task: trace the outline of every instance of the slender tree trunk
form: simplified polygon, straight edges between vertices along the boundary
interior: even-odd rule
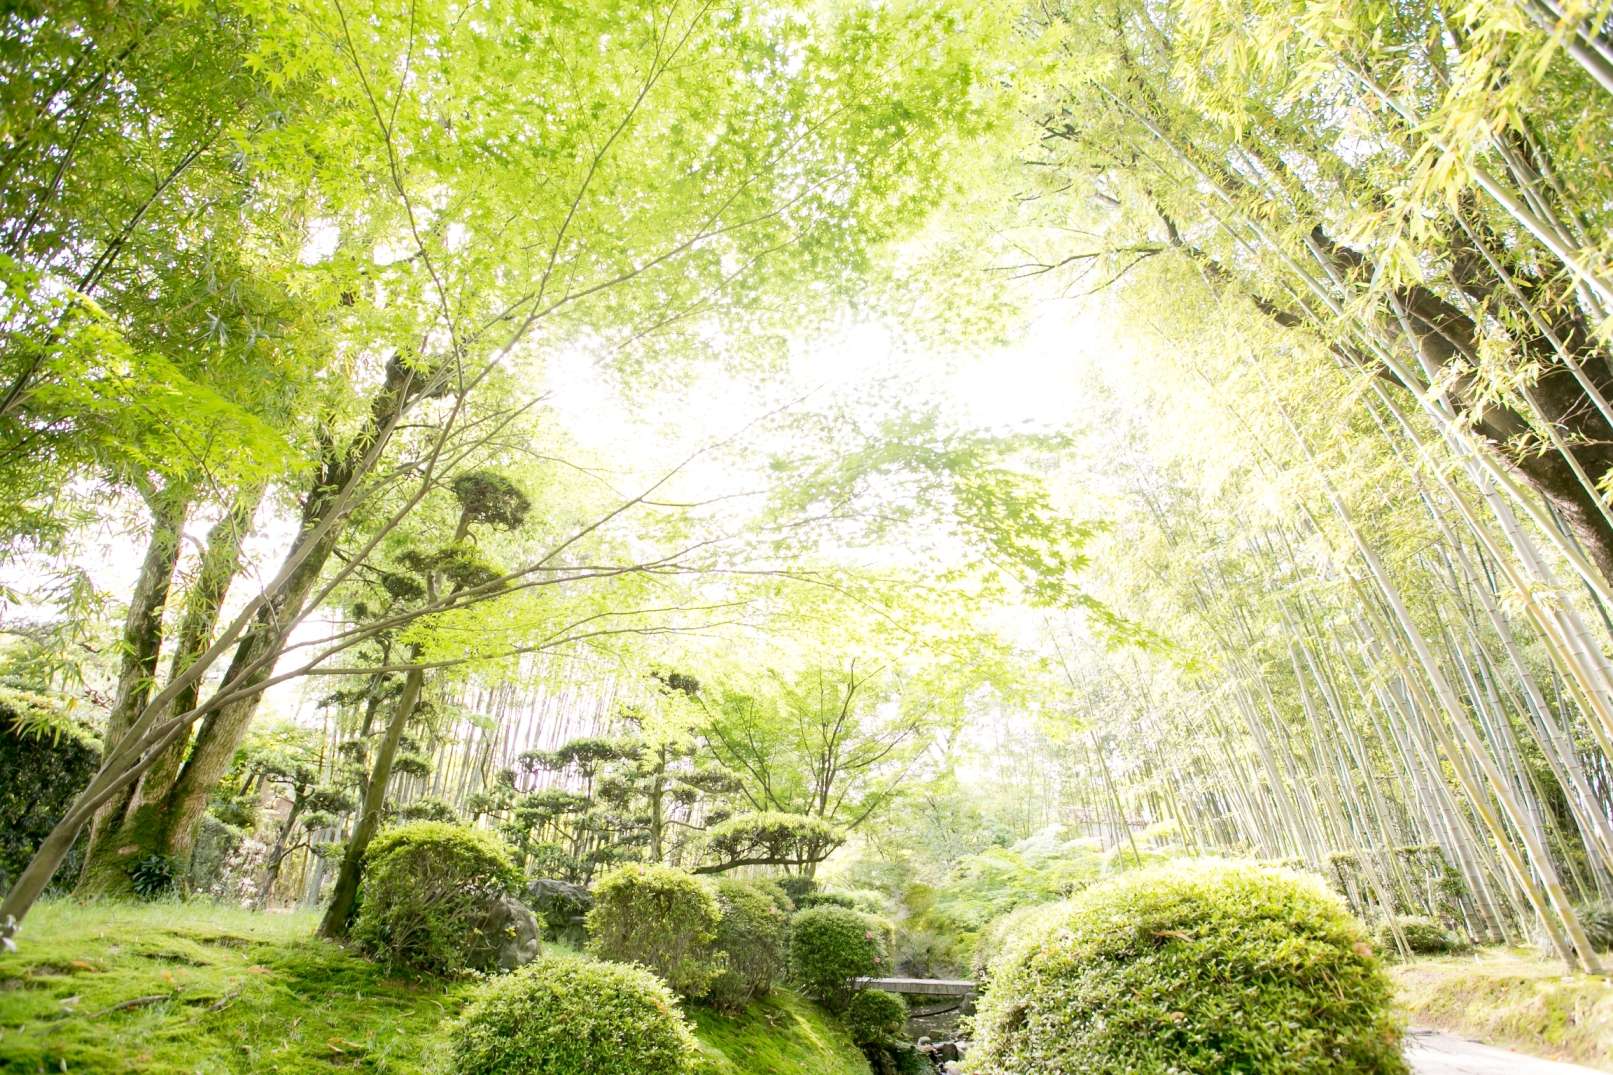
[[[424,671],[414,668],[406,673],[404,688],[385,733],[366,787],[361,813],[345,851],[331,901],[322,920],[319,931],[322,936],[334,939],[344,938],[349,930],[362,872],[364,855],[381,822],[392,768],[404,731],[418,703],[424,681]]]

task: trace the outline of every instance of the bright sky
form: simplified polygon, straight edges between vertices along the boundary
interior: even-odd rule
[[[694,384],[668,391],[664,398],[623,400],[588,355],[575,354],[553,361],[547,375],[551,410],[586,452],[622,473],[650,473],[793,399],[805,396],[804,408],[837,399],[862,399],[869,385],[893,379],[904,386],[907,399],[920,406],[934,405],[961,425],[993,430],[1066,428],[1083,420],[1083,399],[1093,366],[1116,352],[1111,322],[1097,301],[1046,300],[1036,307],[1025,334],[1012,345],[967,355],[938,356],[906,346],[880,325],[859,325],[829,339],[795,341],[789,368],[777,377],[749,378],[707,371]],[[143,548],[120,522],[82,536],[79,558],[97,584],[121,600],[133,586]],[[272,573],[290,535],[289,523],[266,526],[251,544],[254,573]],[[714,466],[679,478],[685,492],[733,492],[737,476]],[[302,690],[294,683],[271,690],[265,709],[288,715],[303,707]],[[0,583],[31,582],[29,567],[15,562],[0,571]],[[188,527],[188,541],[198,551],[210,520],[202,519]],[[46,610],[12,607],[10,615],[34,616]],[[244,600],[246,586],[237,586],[231,604]],[[127,524],[142,525],[133,503]],[[757,445],[759,457],[774,446]]]
[[[1080,421],[1089,365],[1116,348],[1107,313],[1097,301],[1046,300],[1038,305],[1025,335],[1011,345],[962,356],[939,356],[912,350],[881,325],[860,325],[827,339],[794,341],[790,366],[781,376],[754,380],[714,372],[657,400],[624,403],[586,354],[563,356],[550,371],[553,411],[582,446],[627,468],[662,463],[677,449],[686,450],[729,432],[786,401],[811,394],[802,405],[835,398],[856,398],[864,387],[889,377],[911,386],[914,403],[936,405],[961,425],[993,430],[1065,428]],[[642,415],[671,416],[657,426]]]

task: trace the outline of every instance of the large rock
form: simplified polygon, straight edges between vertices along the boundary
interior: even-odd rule
[[[529,882],[527,889],[527,903],[542,916],[545,934],[550,939],[563,941],[579,947],[586,941],[585,919],[594,902],[591,893],[584,886],[553,878],[540,878]]]
[[[534,960],[541,952],[541,933],[539,919],[533,911],[513,897],[501,896],[491,904],[481,929],[494,948],[493,962],[500,970],[509,971]]]

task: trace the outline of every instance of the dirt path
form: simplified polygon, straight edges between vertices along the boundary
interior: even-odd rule
[[[1407,1056],[1415,1075],[1600,1075],[1595,1069],[1534,1058],[1483,1045],[1440,1031],[1414,1028],[1408,1033]]]

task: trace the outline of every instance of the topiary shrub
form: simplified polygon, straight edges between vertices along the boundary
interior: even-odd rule
[[[796,900],[797,907],[802,910],[826,906],[839,907],[850,910],[860,910],[856,901],[849,895],[841,892],[831,891],[815,891],[804,894],[800,899]]]
[[[791,973],[806,994],[837,1011],[844,1011],[853,993],[850,980],[857,977],[873,977],[882,974],[889,966],[881,931],[868,917],[851,910],[830,906],[813,908],[798,912],[792,919],[789,950]]]
[[[1038,923],[1042,918],[1062,912],[1063,903],[1043,903],[1022,906],[991,921],[976,937],[970,960],[970,971],[975,981],[983,985],[992,977],[997,959],[1012,945],[1014,939],[1039,929]]]
[[[905,1033],[908,1017],[908,1005],[901,995],[883,990],[871,989],[857,992],[849,1002],[844,1020],[854,1042],[860,1046],[886,1043],[899,1039]]]
[[[668,988],[653,975],[641,968],[571,956],[546,956],[481,988],[449,1033],[445,1069],[459,1075],[600,1075],[631,1072],[637,1075],[685,1075],[694,1071],[698,1048]]]
[[[1411,953],[1416,954],[1444,954],[1468,950],[1469,945],[1456,934],[1432,919],[1422,916],[1399,916],[1393,921],[1399,928]],[[1399,951],[1394,934],[1394,927],[1388,920],[1379,924],[1374,934],[1374,939],[1380,953],[1388,957],[1398,955]]]
[[[1391,1013],[1392,988],[1359,926],[1319,880],[1295,873],[1217,861],[1139,871],[1086,890],[1009,947],[999,961],[976,1017],[972,1069],[1000,1075],[1029,1075],[1061,1070],[1196,1073],[1256,1071],[1269,1075],[1404,1075],[1399,1027]]]
[[[716,897],[721,915],[713,946],[720,957],[721,971],[712,982],[706,998],[713,1006],[728,1011],[738,1011],[755,998],[766,994],[786,967],[789,937],[789,918],[762,884],[725,878],[716,884]]]
[[[795,874],[780,875],[773,879],[778,886],[790,899],[797,908],[801,908],[803,898],[817,891],[817,882],[813,877]]]
[[[69,715],[69,704],[65,699],[0,685],[0,798],[0,891],[6,890],[26,866],[44,838],[65,813],[76,793],[88,783],[99,767],[101,746],[88,727]],[[59,880],[76,878],[82,850],[78,846],[56,874]]]
[[[590,951],[609,960],[638,963],[659,975],[676,992],[687,997],[704,996],[721,969],[712,947],[721,916],[717,901],[705,885],[685,871],[658,865],[630,864],[615,869],[601,877],[593,886],[594,905],[586,917]]]
[[[391,969],[434,975],[451,975],[467,970],[485,970],[497,965],[504,938],[494,915],[518,880],[505,846],[489,832],[436,821],[419,821],[383,831],[371,843],[365,854],[360,906],[352,931],[353,940],[370,956]]]
[[[398,808],[398,816],[405,821],[427,820],[454,823],[458,823],[462,820],[452,806],[442,799],[426,796],[415,800]]]
[[[749,878],[747,882],[768,897],[779,910],[787,916],[793,914],[798,908],[794,901],[779,882],[778,878]]]

